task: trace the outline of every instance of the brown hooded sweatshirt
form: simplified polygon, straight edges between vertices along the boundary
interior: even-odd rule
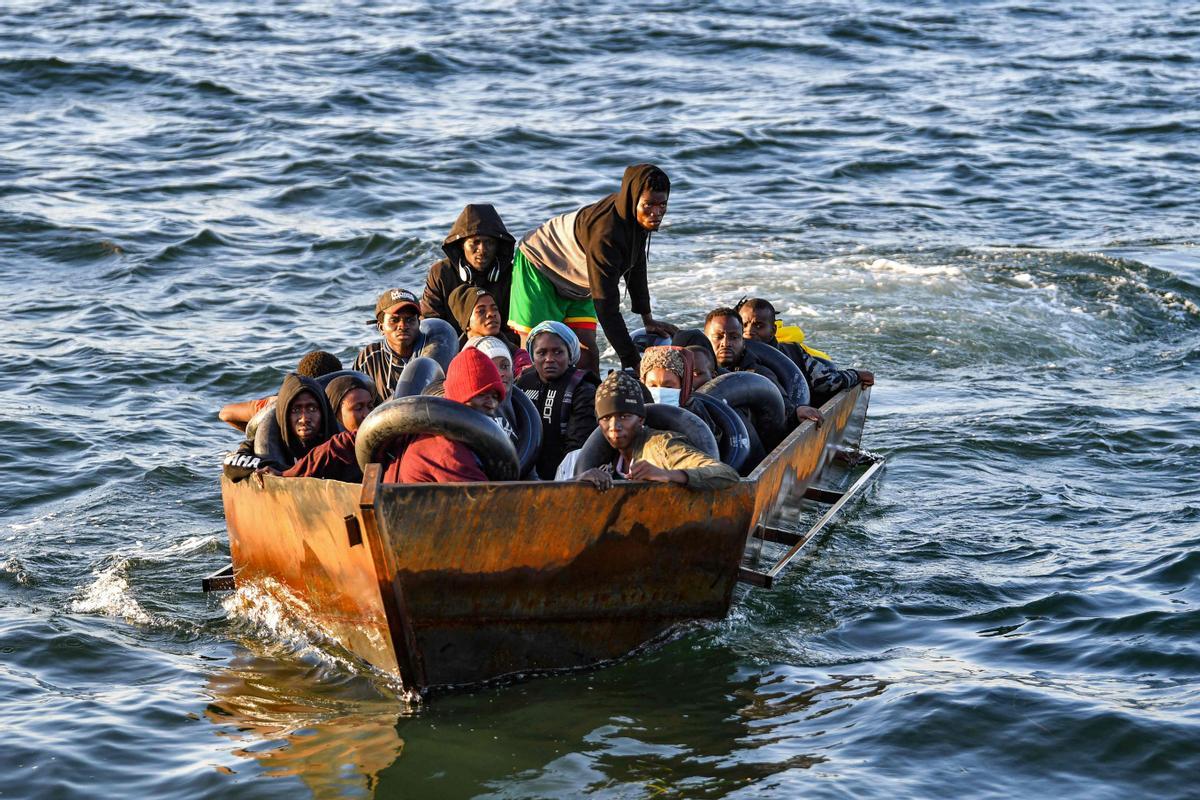
[[[638,351],[629,334],[620,310],[620,282],[623,277],[630,295],[632,311],[639,314],[651,313],[646,260],[650,234],[636,220],[637,201],[649,186],[651,175],[667,176],[657,167],[646,163],[626,167],[620,190],[574,212],[551,219],[525,237],[519,245],[524,256],[554,284],[560,295],[576,299],[591,298],[595,305],[598,321],[625,367],[636,369],[639,362]],[[567,235],[567,229],[573,232],[573,239]]]
[[[470,284],[488,290],[499,305],[503,324],[507,324],[512,273],[512,261],[515,243],[514,237],[509,233],[496,209],[491,204],[470,204],[462,210],[441,247],[447,256],[430,267],[421,301],[421,316],[425,318],[438,317],[453,325],[459,334],[463,333],[448,303],[450,295],[459,286]],[[466,261],[463,254],[463,240],[476,235],[492,236],[500,241],[495,261],[484,270],[477,272]]]

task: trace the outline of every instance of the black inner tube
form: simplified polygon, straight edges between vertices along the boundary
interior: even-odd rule
[[[776,374],[783,386],[785,394],[784,399],[786,412],[790,417],[798,407],[810,404],[810,391],[807,381],[799,367],[785,354],[772,346],[759,341],[747,340],[746,347],[758,360],[762,362]]]
[[[440,364],[432,358],[425,356],[418,356],[409,361],[403,369],[391,399],[422,394],[429,385],[436,380],[444,380],[445,374]]]
[[[421,319],[420,325],[421,345],[418,355],[432,359],[438,363],[444,371],[449,368],[449,363],[459,351],[459,338],[453,327],[444,320],[436,318]]]
[[[775,385],[766,377],[748,372],[733,372],[718,376],[701,387],[695,394],[714,397],[724,401],[736,409],[745,409],[752,417],[752,423],[765,448],[769,450],[781,441],[786,432],[786,421],[784,401]]]
[[[368,464],[379,461],[384,449],[397,438],[427,434],[439,435],[468,445],[479,459],[489,480],[500,481],[516,480],[520,475],[517,454],[506,433],[489,417],[463,404],[436,397],[418,395],[390,400],[368,414],[358,432],[356,439],[356,458],[364,473]]]
[[[719,443],[722,449],[721,460],[740,473],[750,453],[750,438],[745,424],[735,410],[722,400],[710,395],[697,393],[692,396],[707,410],[716,424],[721,427],[723,435]]]
[[[518,437],[518,450],[519,474],[524,478],[530,476],[536,465],[540,452],[543,432],[541,418],[535,405],[521,390],[514,387],[510,392],[510,402],[506,404],[510,406],[513,413],[512,421]]]

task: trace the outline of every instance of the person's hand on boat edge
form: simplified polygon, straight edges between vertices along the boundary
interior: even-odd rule
[[[612,487],[614,479],[611,472],[600,467],[596,467],[587,470],[576,477],[575,481],[583,481],[592,483],[598,490],[602,492],[606,491]]]
[[[277,476],[281,476],[282,472],[274,467],[270,466],[264,466],[255,470],[253,474],[255,482],[261,489],[265,484],[263,476],[266,474]]]
[[[858,374],[861,385],[865,387],[873,386],[875,382],[875,377],[873,372],[856,367],[855,371]]]
[[[673,337],[678,331],[678,327],[669,323],[655,320],[650,314],[642,315],[643,326],[647,333],[668,338]]]
[[[682,470],[668,470],[653,465],[647,461],[639,459],[634,461],[630,465],[627,476],[630,481],[649,481],[675,483],[686,485],[688,481],[687,474]]]
[[[823,416],[819,410],[811,406],[799,406],[796,410],[796,416],[799,423],[802,423],[807,420],[811,420],[815,423],[815,427],[820,428],[824,421]]]

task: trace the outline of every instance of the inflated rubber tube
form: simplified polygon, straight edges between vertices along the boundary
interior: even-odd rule
[[[764,376],[748,372],[734,372],[721,375],[706,383],[697,391],[696,395],[707,395],[724,401],[734,408],[746,408],[752,416],[758,433],[768,448],[773,447],[785,434],[786,417],[783,399],[774,383]]]
[[[785,406],[789,412],[800,406],[807,406],[810,402],[810,390],[806,379],[797,365],[787,356],[779,350],[766,343],[747,339],[746,348],[777,375],[782,383],[785,391]]]
[[[469,446],[480,460],[484,472],[491,481],[514,480],[519,476],[517,454],[507,435],[487,416],[463,404],[441,398],[420,395],[389,400],[370,413],[360,426],[356,439],[356,457],[361,468],[379,459],[383,449],[399,437],[427,434],[439,435]]]
[[[662,404],[647,404],[645,425],[653,429],[671,431],[684,435],[693,446],[715,459],[719,459],[719,449],[713,432],[701,418],[684,408],[677,406]]]
[[[264,419],[274,416],[275,400],[271,399],[269,403],[248,421],[245,432],[247,439],[254,440],[258,429]]]
[[[647,404],[645,422],[647,427],[681,434],[695,447],[715,459],[719,458],[718,446],[711,430],[698,416],[683,408],[661,404]],[[577,460],[574,474],[578,475],[587,470],[613,461],[617,453],[606,440],[601,429],[597,427],[586,441]]]
[[[271,413],[261,420],[256,429],[254,439],[254,454],[267,462],[286,467],[292,465],[292,459],[284,445],[281,432],[274,409],[273,402],[270,407]]]
[[[670,345],[671,341],[670,337],[665,337],[649,333],[643,326],[632,331],[630,335],[640,355],[649,347]]]
[[[445,374],[442,366],[433,358],[426,356],[419,356],[409,361],[403,369],[392,396],[392,399],[422,394],[429,384],[436,380],[444,380]]]
[[[330,382],[337,378],[349,376],[357,379],[366,385],[374,396],[377,392],[377,388],[373,379],[368,375],[360,371],[349,369],[345,369],[319,376],[313,379],[323,388],[326,388]]]
[[[447,369],[451,360],[459,351],[459,337],[454,328],[444,320],[436,318],[421,319],[420,326],[420,339],[421,345],[418,355],[432,359],[440,365],[443,371]]]
[[[543,431],[541,418],[535,405],[521,390],[516,389],[511,392],[509,401],[504,406],[511,406],[512,416],[511,420],[518,437],[517,451],[519,467],[519,473],[522,478],[530,475],[535,468],[540,452]]]
[[[719,443],[722,461],[740,473],[750,452],[750,440],[748,431],[741,417],[725,402],[713,396],[696,393],[693,397],[707,410],[714,421],[721,428],[723,435]]]

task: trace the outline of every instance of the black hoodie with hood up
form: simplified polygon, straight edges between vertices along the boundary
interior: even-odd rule
[[[324,389],[312,378],[292,373],[286,377],[277,394],[275,408],[275,415],[281,436],[284,456],[288,463],[276,463],[254,451],[254,441],[248,438],[224,460],[224,474],[236,483],[262,467],[273,467],[281,472],[291,466],[312,448],[304,445],[292,432],[288,423],[288,410],[298,395],[304,391],[312,394],[321,408],[322,421],[318,438],[313,447],[326,441],[336,432],[336,422]]]
[[[581,299],[590,297],[594,304],[597,318],[609,342],[615,349],[624,367],[636,369],[640,359],[621,313],[621,297],[620,280],[624,280],[630,296],[632,312],[643,315],[651,313],[647,271],[647,255],[650,233],[639,224],[636,217],[637,203],[655,175],[668,192],[670,184],[665,172],[652,164],[637,164],[625,168],[620,190],[574,212],[574,237],[586,260],[588,285],[586,289],[551,271],[534,256],[530,260],[555,286],[561,295]],[[523,247],[526,257],[531,254]]]
[[[462,210],[441,247],[447,256],[430,267],[420,304],[422,318],[439,317],[454,326],[459,334],[463,333],[448,303],[450,294],[460,286],[469,284],[488,290],[499,306],[503,324],[507,324],[512,276],[512,264],[515,242],[495,208],[489,204],[469,204]],[[477,272],[466,262],[463,252],[463,240],[476,235],[490,236],[500,240],[496,258],[484,271]]]

